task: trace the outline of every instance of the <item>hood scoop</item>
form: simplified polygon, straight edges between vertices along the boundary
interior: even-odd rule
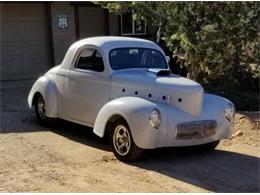
[[[151,69],[148,69],[148,72],[154,73],[156,76],[167,76],[171,74],[170,70],[166,69],[153,68],[149,68]]]

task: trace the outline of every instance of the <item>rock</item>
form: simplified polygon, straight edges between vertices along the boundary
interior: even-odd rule
[[[232,137],[241,136],[243,135],[243,132],[239,130],[240,131],[236,131],[232,136]]]

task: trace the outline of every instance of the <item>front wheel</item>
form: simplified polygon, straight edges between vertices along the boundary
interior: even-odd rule
[[[114,123],[110,136],[110,140],[112,147],[114,155],[121,161],[128,162],[134,161],[140,158],[144,150],[140,148],[135,144],[133,139],[129,128],[127,123],[124,120],[120,119]]]

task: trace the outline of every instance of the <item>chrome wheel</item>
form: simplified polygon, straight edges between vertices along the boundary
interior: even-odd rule
[[[121,125],[119,125],[115,128],[113,136],[113,144],[116,151],[119,155],[123,156],[127,155],[131,147],[131,138],[130,134],[128,130],[125,126]]]
[[[38,113],[41,119],[44,120],[46,119],[46,117],[45,110],[46,112],[45,108],[45,104],[44,100],[42,96],[39,96],[37,105],[38,111]]]

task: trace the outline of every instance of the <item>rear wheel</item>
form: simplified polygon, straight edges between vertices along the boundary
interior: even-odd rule
[[[45,102],[42,95],[39,94],[36,98],[35,103],[35,111],[38,121],[43,124],[47,124],[47,121],[48,119],[46,115],[46,111]]]
[[[114,155],[121,161],[128,162],[134,161],[140,158],[144,150],[140,148],[135,144],[133,139],[129,128],[127,124],[124,120],[120,119],[116,121],[112,127],[112,130],[110,136],[110,140],[112,147]]]

